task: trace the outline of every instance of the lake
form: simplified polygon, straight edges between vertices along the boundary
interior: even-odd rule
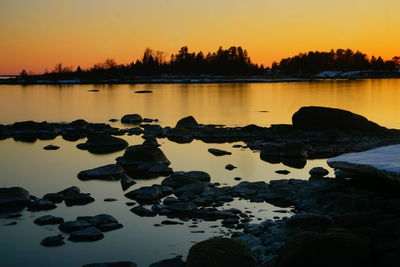
[[[194,243],[216,235],[229,235],[231,230],[221,226],[221,221],[183,222],[183,225],[165,225],[161,227],[152,226],[167,218],[160,216],[149,218],[136,216],[125,203],[131,200],[125,198],[119,182],[81,181],[76,176],[80,171],[112,163],[124,151],[103,155],[96,155],[77,149],[76,145],[85,141],[70,142],[59,138],[31,143],[17,142],[12,139],[0,140],[1,171],[0,187],[22,186],[38,198],[46,193],[59,191],[72,185],[78,186],[82,192],[90,192],[97,201],[84,206],[67,207],[63,204],[57,204],[58,208],[47,212],[22,211],[22,217],[17,219],[6,219],[7,214],[0,214],[0,261],[7,266],[79,266],[86,263],[128,260],[135,262],[140,266],[146,266],[159,260],[181,255],[185,258],[190,247]],[[118,122],[110,123],[109,119],[115,118],[120,119],[124,114],[139,113],[144,117],[158,119],[161,126],[175,126],[176,122],[183,117],[193,115],[199,123],[238,126],[253,124],[268,126],[272,124],[291,123],[291,115],[302,106],[315,105],[342,108],[362,115],[388,128],[400,128],[400,110],[398,106],[400,98],[400,79],[372,79],[371,80],[298,82],[287,83],[215,84],[82,85],[55,86],[51,85],[0,85],[0,124],[6,124],[26,120],[57,122],[66,122],[81,118],[91,122],[104,122],[116,127],[127,127]],[[271,164],[260,160],[259,153],[243,148],[232,148],[233,145],[242,143],[208,144],[196,140],[188,144],[179,144],[159,138],[160,147],[171,162],[171,167],[176,171],[202,170],[210,174],[213,182],[230,185],[238,184],[234,177],[241,177],[243,181],[265,181],[288,178],[307,179],[309,170],[317,165],[327,168],[326,160],[309,160],[303,169],[292,168],[281,164]],[[106,233],[101,241],[81,243],[66,241],[66,245],[55,248],[46,248],[39,245],[42,239],[59,233],[57,226],[39,226],[32,223],[35,218],[48,214],[63,217],[66,221],[73,220],[78,216],[102,214],[111,214],[123,224],[124,228]],[[265,203],[252,203],[242,200],[226,203],[224,208],[234,207],[251,212],[254,223],[275,217],[288,216],[292,213],[278,213],[276,207]],[[232,151],[231,156],[215,157],[206,151],[212,147]],[[128,191],[147,185],[159,184],[164,177],[139,182]],[[130,145],[141,144],[144,140],[139,136],[122,136]],[[59,145],[60,149],[56,151],[48,151],[41,149],[48,144]],[[239,168],[232,171],[225,170],[225,165],[231,163]],[[284,176],[274,172],[281,169],[289,170],[291,174]],[[141,90],[152,90],[152,94],[138,94],[133,92]],[[104,202],[103,199],[116,198],[116,202]],[[3,226],[15,220],[17,225]],[[192,230],[205,232],[192,234]]]

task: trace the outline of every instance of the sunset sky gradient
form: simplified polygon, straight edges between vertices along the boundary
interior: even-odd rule
[[[253,62],[268,65],[276,60],[310,50],[327,50],[339,48],[349,48],[388,59],[400,54],[400,0],[228,0],[59,0],[0,0],[0,74],[17,74],[23,69],[37,73],[53,69],[55,64],[61,62],[65,65],[88,67],[107,58],[113,58],[119,63],[128,63],[141,57],[146,47],[164,51],[168,54],[174,53],[186,44],[191,51],[216,51],[220,45],[226,48],[232,45],[246,47]]]

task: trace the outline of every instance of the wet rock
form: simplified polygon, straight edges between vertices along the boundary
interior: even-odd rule
[[[208,173],[200,171],[195,171],[185,172],[179,171],[181,172],[175,172],[171,175],[163,180],[160,184],[174,188],[178,188],[188,184],[194,183],[205,182],[209,182],[211,178],[210,177]]]
[[[184,213],[191,212],[197,209],[197,206],[195,205],[191,202],[175,202],[166,206],[167,208],[173,212]]]
[[[322,167],[315,167],[313,168],[309,171],[309,174],[314,177],[323,177],[329,174],[329,171]]]
[[[216,237],[218,238],[213,238],[197,243],[190,248],[187,259],[187,267],[200,267],[204,266],[213,267],[254,267],[258,265],[256,258],[249,248],[243,243],[234,239],[222,238]]]
[[[169,175],[173,173],[173,170],[165,165],[153,162],[147,162],[149,163],[144,163],[139,165],[137,169],[138,171],[145,172],[153,176],[164,176]]]
[[[96,200],[87,193],[77,193],[69,192],[64,195],[64,199],[65,203],[67,206],[84,205],[88,204],[95,201]]]
[[[312,214],[309,214],[305,215],[297,215],[293,216],[286,222],[288,226],[292,227],[309,228],[330,228],[334,226],[333,221],[329,216]]]
[[[289,142],[291,143],[287,143],[281,147],[280,156],[283,157],[301,157],[306,158],[308,154],[308,149],[304,144],[297,142]]]
[[[48,193],[43,196],[43,199],[46,199],[52,201],[54,203],[61,203],[63,201],[64,197],[64,195],[60,193]]]
[[[231,164],[229,164],[225,166],[225,169],[229,170],[233,170],[233,169],[237,168],[237,167]]]
[[[90,227],[79,230],[71,232],[70,237],[69,235],[69,240],[74,241],[96,241],[102,239],[104,236],[102,232],[98,229],[95,227],[92,226]]]
[[[118,223],[118,222],[113,216],[106,214],[101,214],[94,216],[89,219],[89,222],[93,224],[98,226],[99,225],[113,223]]]
[[[57,150],[61,147],[53,145],[52,145],[48,145],[42,148],[45,150]]]
[[[106,198],[102,201],[107,202],[114,202],[118,200],[115,198]]]
[[[124,191],[128,189],[133,185],[137,183],[134,180],[128,176],[123,176],[121,179],[121,186]]]
[[[122,179],[120,178],[125,175],[123,168],[118,165],[114,164],[110,164],[108,165],[107,165],[88,170],[82,171],[78,174],[78,178],[85,181],[88,180],[105,180],[109,181]]]
[[[28,206],[28,210],[31,211],[38,211],[55,209],[57,207],[54,203],[49,200],[45,199],[39,199],[32,201]]]
[[[210,188],[208,185],[208,183],[202,182],[196,182],[198,183],[193,183],[187,184],[183,186],[178,188],[175,192],[175,194],[179,196],[180,195],[184,193],[191,192],[189,193],[201,194],[206,191],[210,190]]]
[[[81,267],[137,267],[137,264],[133,262],[127,261],[119,261],[121,262],[116,262],[102,263],[98,263],[86,264]]]
[[[68,233],[72,233],[71,232],[83,229],[93,226],[94,225],[86,220],[78,220],[76,221],[68,221],[60,224],[58,228],[59,228],[60,231]]]
[[[159,202],[160,198],[164,197],[163,196],[163,192],[161,186],[157,185],[152,185],[154,186],[150,186],[142,187],[140,188],[127,193],[125,195],[127,198],[135,200],[140,203],[142,204],[147,203],[154,203]]]
[[[375,123],[368,120],[364,117],[360,115],[344,110],[333,108],[322,107],[314,106],[300,108],[292,117],[292,122],[294,127],[302,129],[321,129],[352,130],[369,131],[380,130],[384,129],[384,128]]]
[[[157,140],[157,138],[153,137],[148,137],[148,139],[147,137],[143,143],[145,145],[151,145],[159,147],[160,145]]]
[[[208,149],[208,152],[216,156],[218,156],[231,155],[232,153],[227,151],[213,148],[209,148],[211,149]]]
[[[40,245],[47,247],[55,247],[60,246],[65,244],[64,239],[65,238],[61,235],[56,235],[58,236],[53,236],[47,237],[41,241]]]
[[[370,266],[370,258],[371,256],[370,243],[368,239],[360,236],[342,232],[332,232],[323,234],[313,233],[303,233],[288,241],[281,251],[276,265],[281,267],[314,266],[323,266],[330,267],[343,266],[347,267],[360,266]]]
[[[160,261],[149,265],[149,267],[186,267],[186,265],[184,261],[179,257],[176,257],[174,258],[162,260]]]
[[[124,149],[128,146],[128,142],[123,139],[109,135],[110,134],[104,134],[96,133],[98,134],[93,134],[89,135],[86,142],[77,145],[77,148],[84,150],[87,150],[92,153],[97,154],[101,154],[110,153],[123,150]]]
[[[0,209],[15,208],[21,207],[22,208],[28,205],[30,202],[29,192],[26,190],[20,187],[12,187],[10,188],[0,188]]]
[[[130,211],[134,213],[139,216],[146,217],[153,217],[157,215],[157,212],[154,211],[146,208],[142,206],[137,206],[133,208]]]
[[[69,187],[57,193],[64,195],[71,193],[80,193],[80,189],[76,186],[73,186]]]
[[[183,223],[177,221],[165,220],[161,222],[161,224],[166,225],[183,225]]]
[[[182,144],[189,143],[193,141],[192,130],[185,128],[172,128],[167,131],[167,136],[170,141]]]
[[[107,224],[102,224],[98,226],[99,230],[103,232],[106,232],[116,230],[124,227],[123,226],[123,225],[119,223],[105,223]]]
[[[170,162],[159,148],[151,145],[134,145],[136,146],[131,146],[126,149],[124,155],[121,157],[117,158],[118,164],[123,165],[139,165],[145,163],[151,162],[161,164],[166,166],[170,166]]]
[[[122,124],[123,123],[132,124],[136,124],[142,122],[142,117],[138,114],[126,114],[128,115],[124,115],[121,119]]]
[[[134,93],[143,94],[149,94],[154,92],[150,90],[137,90],[139,91],[135,91]]]
[[[286,170],[278,170],[274,172],[277,172],[275,173],[286,175],[290,173],[290,171]]]
[[[193,129],[198,127],[199,125],[198,123],[193,116],[189,116],[184,118],[183,118],[178,121],[175,127],[176,128],[184,128]]]
[[[153,136],[160,137],[164,137],[165,135],[164,129],[159,125],[155,124],[155,125],[148,124],[143,126],[144,130],[144,134],[145,134],[144,138],[147,137],[146,139],[149,137],[155,137]]]
[[[50,215],[44,215],[46,216],[42,216],[34,220],[34,223],[38,225],[58,224],[60,224],[64,222],[64,219],[61,217],[57,217]]]

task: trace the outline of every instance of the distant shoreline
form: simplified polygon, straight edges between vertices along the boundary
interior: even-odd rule
[[[281,77],[259,76],[238,76],[234,77],[230,76],[196,76],[162,77],[139,77],[132,79],[116,79],[93,81],[82,81],[78,79],[60,80],[51,80],[35,79],[25,80],[18,76],[14,78],[6,79],[0,79],[0,85],[78,85],[109,84],[201,84],[224,83],[277,83],[300,82],[314,82],[334,80],[338,81],[343,80],[356,80],[379,79],[391,79],[400,78],[400,73],[385,75],[361,76],[333,77],[312,77],[308,76],[302,77]]]

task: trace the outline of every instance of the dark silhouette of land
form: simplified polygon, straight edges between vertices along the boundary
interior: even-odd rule
[[[367,55],[359,51],[339,49],[326,52],[312,51],[283,59],[278,62],[274,62],[271,67],[266,67],[253,63],[245,49],[233,46],[228,49],[219,48],[216,52],[192,52],[185,46],[180,49],[177,54],[172,54],[167,61],[165,52],[159,51],[154,51],[148,48],[144,52],[143,57],[129,64],[118,64],[112,59],[108,59],[87,69],[82,69],[79,65],[75,70],[71,67],[65,67],[59,62],[52,71],[37,75],[29,75],[26,70],[21,71],[20,76],[14,80],[22,81],[27,83],[44,81],[49,82],[63,80],[75,80],[81,83],[133,83],[138,80],[161,78],[222,76],[231,77],[249,77],[278,78],[314,78],[324,72],[332,72],[329,77],[339,77],[347,71],[346,78],[381,77],[400,77],[400,57],[396,56],[391,60],[385,60],[373,56],[370,60]]]

